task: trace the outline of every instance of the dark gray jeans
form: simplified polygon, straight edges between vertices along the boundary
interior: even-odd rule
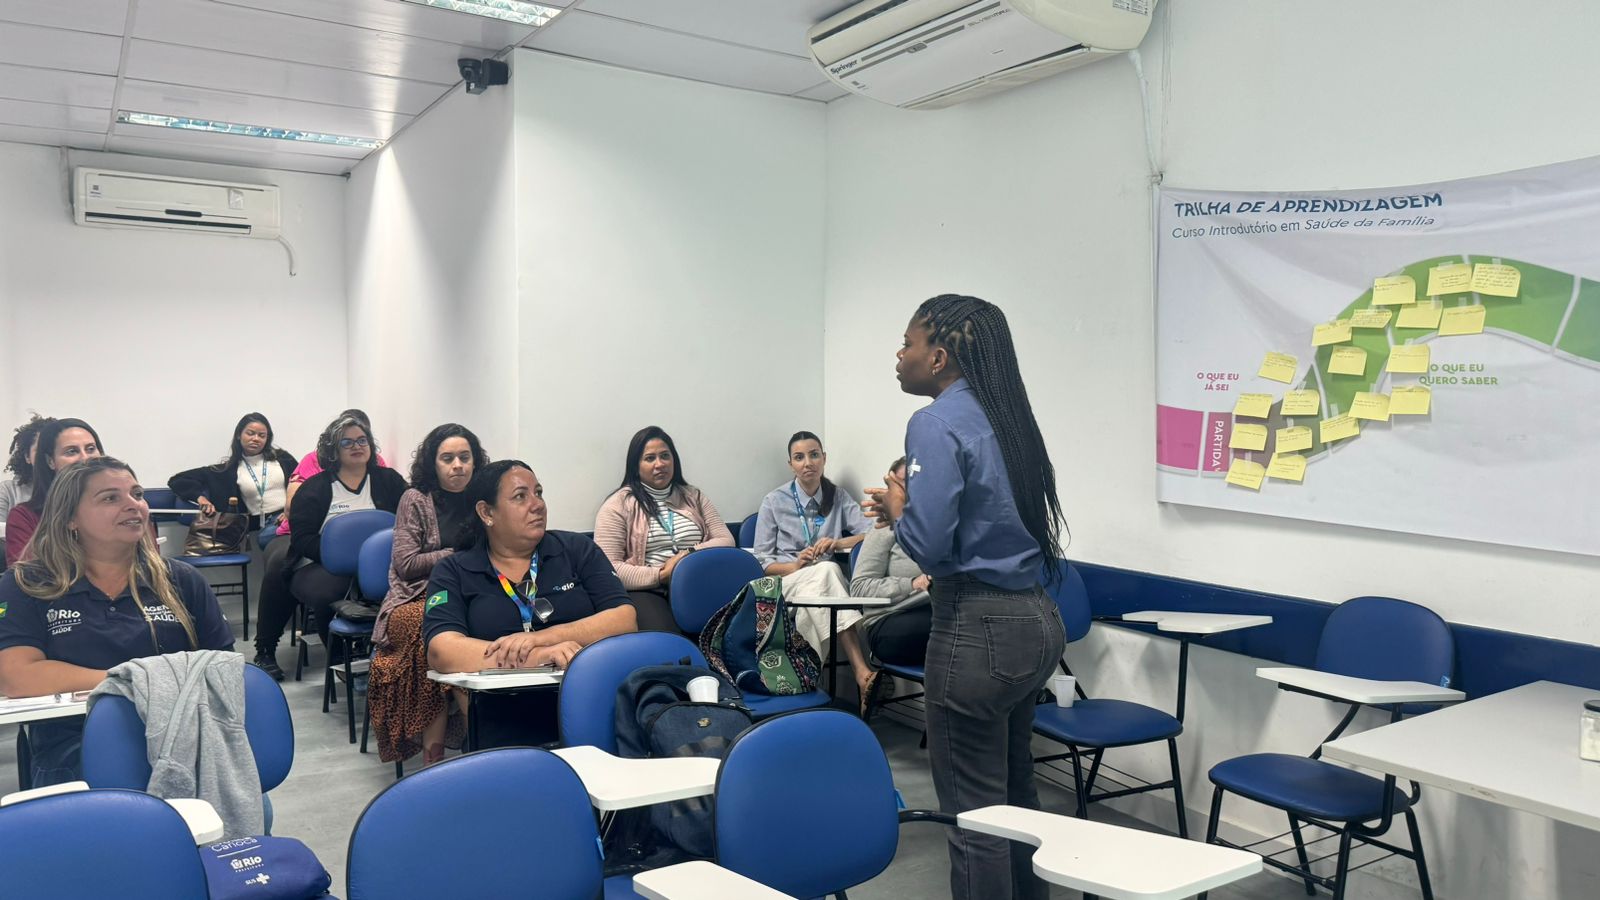
[[[1064,629],[1057,606],[1040,588],[1009,592],[963,576],[935,579],[932,595],[932,628],[926,656],[926,717],[930,760],[941,811],[950,815],[997,804],[1039,808],[1030,749],[1036,696],[1052,674],[1064,649]],[[1032,847],[949,827],[952,896],[957,900],[1018,900],[1048,897],[1048,886],[1031,872]]]

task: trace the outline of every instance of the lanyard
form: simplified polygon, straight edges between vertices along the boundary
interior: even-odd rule
[[[658,513],[656,520],[667,533],[670,542],[672,546],[673,553],[678,553],[678,548],[675,533],[675,512],[669,508],[666,511],[666,519],[662,520]]]
[[[258,491],[258,499],[264,502],[265,494],[269,483],[268,462],[264,454],[263,456],[261,476],[258,480],[255,472],[247,461],[241,460],[245,469]]]
[[[529,581],[531,588],[530,596],[525,600],[502,573],[496,572],[500,584],[507,596],[516,603],[522,622],[522,632],[531,632],[534,613],[534,601],[537,595],[538,558],[536,553],[530,558]],[[547,617],[541,616],[541,622]]]
[[[811,546],[820,535],[827,517],[819,513],[814,518],[814,525],[811,517],[807,516],[800,502],[798,492],[792,480],[790,487],[791,496],[804,533],[805,542],[806,546]]]

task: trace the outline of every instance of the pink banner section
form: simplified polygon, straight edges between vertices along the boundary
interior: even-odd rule
[[[1204,445],[1201,470],[1210,473],[1226,473],[1231,465],[1231,453],[1229,446],[1233,418],[1231,413],[1209,412],[1206,416],[1203,440]]]
[[[1203,417],[1201,411],[1158,405],[1157,438],[1157,465],[1180,469],[1195,470],[1199,468]]]

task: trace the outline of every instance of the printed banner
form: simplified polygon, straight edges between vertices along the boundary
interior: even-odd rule
[[[1412,187],[1309,193],[1253,193],[1162,189],[1158,213],[1157,473],[1161,501],[1600,556],[1600,208],[1600,158],[1487,177]]]

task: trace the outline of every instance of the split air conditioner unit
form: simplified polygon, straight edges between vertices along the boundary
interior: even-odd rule
[[[281,230],[279,189],[275,186],[204,181],[167,176],[118,172],[79,167],[74,172],[74,219],[77,224],[132,228],[152,228],[273,239],[279,237]]]
[[[903,108],[938,108],[994,93],[1136,48],[1147,33],[1157,0],[870,0],[855,5],[816,25],[807,33],[811,52],[827,77],[850,92]]]

